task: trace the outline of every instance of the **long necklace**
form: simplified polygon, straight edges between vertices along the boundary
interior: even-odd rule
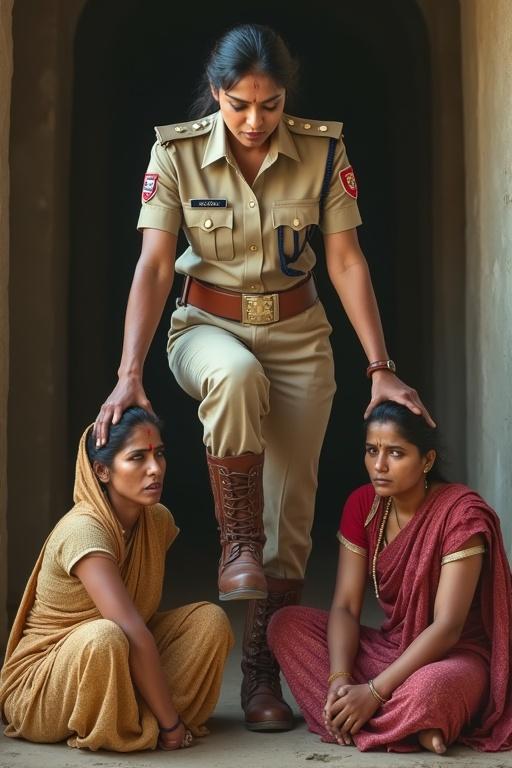
[[[397,508],[395,503],[393,501],[393,507],[395,515],[397,525],[398,525],[399,530],[402,530],[399,520]]]
[[[392,501],[392,497],[388,497],[380,525],[375,549],[372,561],[372,574],[375,592],[377,599],[380,598],[376,574],[376,568],[377,558],[382,541],[385,526],[391,510]]]

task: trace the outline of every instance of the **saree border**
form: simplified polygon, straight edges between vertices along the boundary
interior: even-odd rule
[[[351,551],[361,556],[366,557],[368,556],[367,550],[354,544],[347,539],[338,531],[337,536],[338,541],[344,546]]]

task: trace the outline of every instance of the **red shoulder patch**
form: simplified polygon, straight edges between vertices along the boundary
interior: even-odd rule
[[[357,199],[358,195],[358,189],[356,180],[354,172],[352,166],[347,166],[346,168],[340,171],[339,175],[342,186],[346,193],[352,197],[352,198]]]
[[[146,173],[144,177],[142,192],[142,201],[147,202],[155,196],[157,189],[157,185],[159,174],[150,173]]]

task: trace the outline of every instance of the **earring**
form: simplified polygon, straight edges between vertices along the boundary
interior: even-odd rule
[[[426,466],[423,471],[425,476],[424,479],[424,487],[425,491],[427,491],[429,486],[427,475],[431,468],[430,466]]]

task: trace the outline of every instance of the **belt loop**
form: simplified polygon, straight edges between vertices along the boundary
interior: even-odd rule
[[[186,275],[183,285],[182,291],[180,296],[177,301],[177,306],[181,307],[187,305],[188,294],[190,289],[191,279],[190,275]]]

